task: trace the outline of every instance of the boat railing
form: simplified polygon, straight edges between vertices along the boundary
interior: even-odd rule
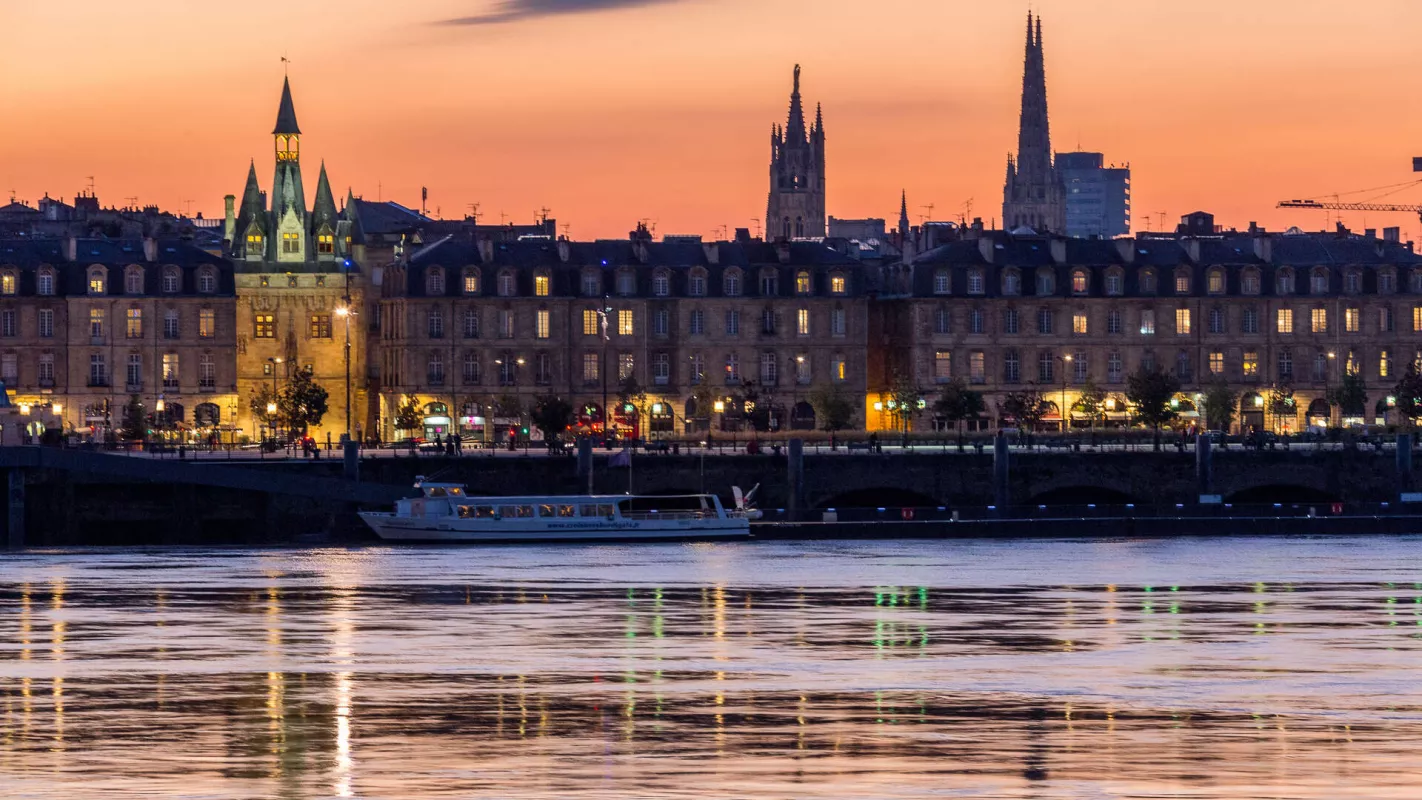
[[[718,517],[714,510],[701,510],[697,511],[622,511],[621,517],[628,520],[645,521],[668,520],[695,520],[714,519]]]

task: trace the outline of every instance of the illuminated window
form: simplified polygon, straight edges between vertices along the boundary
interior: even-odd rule
[[[545,274],[537,274],[534,278],[534,295],[540,297],[546,297],[550,295],[551,289],[551,279],[549,275]]]
[[[1155,334],[1155,315],[1153,310],[1147,309],[1141,311],[1140,324],[1140,334],[1148,336]]]
[[[310,338],[315,339],[328,339],[332,338],[332,326],[331,315],[327,314],[313,314],[310,319]]]
[[[318,234],[317,241],[317,250],[318,254],[329,255],[334,254],[334,237],[330,234]]]
[[[1293,314],[1291,309],[1279,309],[1277,312],[1277,332],[1281,334],[1293,334]]]
[[[215,336],[215,310],[208,308],[204,308],[199,310],[199,330],[198,335],[202,338],[211,338]]]
[[[88,279],[88,293],[92,295],[102,295],[106,293],[106,278],[104,270],[100,268],[95,268],[89,272]]]
[[[1316,308],[1311,310],[1311,330],[1315,333],[1326,333],[1328,324],[1327,321],[1327,310],[1323,308]]]
[[[1225,290],[1225,280],[1224,273],[1220,270],[1213,270],[1208,274],[1207,283],[1207,291],[1211,294],[1222,294]]]
[[[629,309],[622,309],[617,312],[618,334],[622,336],[630,336],[634,335],[634,312]]]
[[[1349,308],[1345,310],[1345,331],[1349,333],[1356,333],[1360,331],[1361,311],[1357,308]]]
[[[1224,353],[1216,351],[1209,353],[1208,359],[1208,367],[1211,374],[1217,376],[1222,375],[1224,370]]]
[[[175,353],[166,353],[162,355],[162,380],[164,389],[176,389],[179,385],[179,355]]]
[[[838,295],[842,295],[846,293],[847,289],[847,283],[844,276],[836,274],[831,276],[830,283],[830,288],[831,294]],[[977,293],[981,293],[981,286],[982,278],[979,271],[976,275],[979,288]],[[970,274],[970,293],[972,290],[972,282],[973,278]]]
[[[1390,355],[1388,350],[1381,350],[1379,358],[1379,378],[1389,378],[1392,372]]]
[[[1247,378],[1257,378],[1258,374],[1258,355],[1257,351],[1245,351],[1243,355],[1242,369],[1243,375]]]
[[[1190,277],[1188,273],[1181,272],[1176,274],[1175,279],[1175,292],[1178,294],[1188,294],[1190,291]]]
[[[1072,292],[1075,294],[1085,294],[1088,290],[1089,282],[1088,273],[1084,270],[1075,270],[1072,274]]]
[[[105,321],[105,309],[90,309],[89,317],[90,323],[90,334],[92,339],[100,339],[104,337]]]
[[[600,314],[596,310],[590,309],[585,309],[582,314],[582,331],[584,336],[593,336],[600,334]]]
[[[463,275],[463,290],[464,294],[472,295],[480,293],[480,273],[476,270],[466,270]]]
[[[847,370],[845,357],[841,354],[836,353],[832,358],[831,367],[831,377],[834,382],[843,382],[847,380]]]
[[[259,256],[263,254],[263,238],[261,234],[255,233],[250,233],[246,238],[247,254]]]
[[[143,334],[143,316],[141,308],[128,308],[126,315],[126,334],[127,338],[142,338]]]
[[[618,356],[618,379],[624,381],[634,376],[635,372],[635,356],[630,353],[620,353]]]
[[[802,336],[810,336],[810,313],[808,309],[797,309],[797,335]]]
[[[1189,309],[1177,309],[1175,315],[1175,324],[1177,335],[1189,335],[1191,331],[1191,313]]]
[[[535,334],[537,339],[546,339],[550,338],[550,311],[546,309],[540,309],[536,311],[535,322]]]
[[[1414,332],[1422,332],[1422,306],[1414,306],[1412,313],[1412,327]]]
[[[0,275],[0,294],[7,295],[13,295],[17,293],[17,279],[15,274],[10,272],[6,272]]]
[[[301,252],[300,239],[300,234],[294,233],[281,233],[282,254],[298,254]]]
[[[1073,314],[1073,333],[1079,335],[1086,335],[1088,332],[1088,320],[1086,312],[1077,312]]]
[[[796,286],[796,293],[800,295],[807,295],[811,293],[811,278],[809,272],[801,271],[796,274],[795,284]]]
[[[273,314],[257,314],[254,318],[254,338],[263,339],[270,339],[275,338],[275,323]]]
[[[952,375],[951,367],[952,355],[950,351],[935,351],[934,374],[935,382],[940,383],[947,383],[951,381]]]

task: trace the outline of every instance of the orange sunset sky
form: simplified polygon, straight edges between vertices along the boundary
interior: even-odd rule
[[[288,54],[310,193],[322,158],[337,190],[418,206],[420,186],[430,188],[430,211],[457,218],[478,202],[482,222],[526,221],[545,206],[577,238],[623,236],[640,217],[655,221],[658,233],[716,234],[764,215],[770,125],[784,120],[793,63],[803,63],[805,100],[825,104],[830,215],[897,217],[900,188],[907,189],[913,218],[957,219],[971,199],[973,216],[999,217],[1006,153],[1015,148],[1026,3],[1002,0],[252,0],[237,4],[164,0],[0,3],[0,191],[34,203],[43,193],[71,198],[92,176],[106,206],[133,197],[171,209],[221,215],[223,194],[240,192],[250,157],[267,189],[273,172],[271,131]],[[1324,213],[1275,210],[1277,199],[1327,195],[1412,180],[1411,156],[1422,155],[1422,116],[1417,97],[1422,3],[1410,0],[1033,0],[1044,17],[1054,148],[1098,150],[1133,167],[1135,227],[1141,231],[1203,207],[1225,225],[1323,228]],[[1351,227],[1401,225],[1413,239],[1422,234],[1415,214],[1344,215]],[[1389,199],[1422,205],[1422,186]]]

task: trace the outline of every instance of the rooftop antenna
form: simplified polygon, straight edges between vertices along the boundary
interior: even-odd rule
[[[551,210],[547,207],[541,207],[535,215],[541,224],[546,223]]]
[[[468,217],[477,224],[477,220],[480,204],[481,203],[475,202],[467,204],[467,208],[469,209],[469,213]]]
[[[964,204],[964,210],[960,218],[960,221],[965,227],[967,223],[967,219],[971,217],[975,199],[970,197]]]
[[[377,202],[383,202],[383,183],[378,181],[377,190]]]
[[[1160,211],[1155,213],[1160,219],[1160,228],[1161,232],[1165,232],[1166,224],[1166,220],[1167,212],[1163,211]]]
[[[571,223],[564,223],[559,226],[563,229],[563,238],[571,240],[570,232],[571,228]]]
[[[752,218],[751,220],[754,225],[755,234],[755,238],[759,239],[763,238],[761,227],[761,220],[758,218]]]
[[[928,212],[925,214],[920,214],[920,226],[928,219],[931,219],[935,206],[934,204],[928,204],[920,207]]]
[[[95,176],[87,176],[88,184],[87,188],[88,192],[91,197],[95,195]]]
[[[499,213],[500,219],[500,225],[501,227],[505,225],[507,220],[507,215],[502,209]]]
[[[8,191],[10,191],[10,200],[12,204],[16,201],[16,194],[17,196],[16,190],[12,189]]]
[[[128,210],[137,210],[138,198],[136,195],[131,197],[126,197],[125,199],[128,204]]]
[[[195,201],[191,199],[186,199],[181,201],[185,207],[185,216],[191,216],[191,206]]]

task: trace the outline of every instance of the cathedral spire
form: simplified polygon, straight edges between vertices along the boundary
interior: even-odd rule
[[[1064,191],[1054,168],[1050,132],[1041,17],[1029,13],[1026,34],[1018,148],[1015,157],[1009,157],[1004,198],[1003,226],[1008,230],[1025,227],[1039,231],[1062,231],[1065,226],[1065,206]]]
[[[794,68],[793,88],[786,132],[787,139],[792,143],[798,143],[807,141],[807,137],[800,90],[800,81],[801,67],[797,63]]]
[[[901,190],[901,205],[898,230],[900,249],[907,240],[910,232],[910,222],[907,207],[906,194],[906,190]]]
[[[312,231],[320,234],[323,228],[327,229],[324,233],[328,235],[335,230],[338,217],[333,195],[324,163],[322,160],[312,211]]]

